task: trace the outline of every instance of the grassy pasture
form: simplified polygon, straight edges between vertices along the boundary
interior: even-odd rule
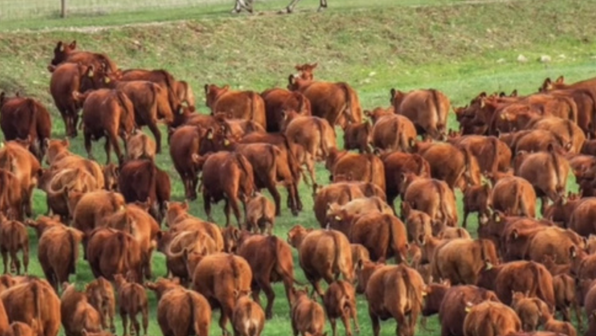
[[[596,3],[578,0],[560,1],[556,0],[471,3],[448,0],[399,1],[379,0],[372,3],[362,0],[333,1],[326,13],[314,14],[318,1],[304,0],[295,15],[268,15],[286,5],[286,0],[273,0],[254,4],[258,9],[267,11],[265,15],[230,17],[231,3],[200,4],[193,8],[176,9],[85,17],[78,16],[65,20],[52,20],[50,15],[40,15],[40,20],[0,21],[0,91],[17,92],[37,98],[50,108],[54,124],[53,137],[64,137],[64,128],[48,92],[49,74],[45,68],[52,56],[53,47],[58,40],[77,40],[81,49],[106,52],[123,68],[166,68],[178,78],[188,80],[194,89],[200,111],[205,113],[202,88],[205,83],[229,84],[233,87],[260,91],[273,86],[285,86],[295,63],[320,62],[315,76],[321,80],[350,82],[358,92],[364,108],[388,105],[390,87],[406,90],[431,87],[442,90],[451,98],[453,107],[464,105],[480,91],[519,90],[521,94],[533,93],[545,77],[556,77],[564,73],[568,82],[594,76],[595,59]],[[312,227],[317,225],[312,212],[312,198],[307,187],[300,185],[305,211],[293,218],[283,202],[282,216],[277,219],[275,233],[284,239],[289,228],[297,223]],[[266,324],[264,335],[287,335],[290,331],[289,308],[281,285],[276,285],[275,317]],[[173,182],[173,199],[183,199],[183,188],[170,160],[166,147],[157,159],[159,166],[168,170]],[[363,336],[371,333],[365,298],[358,297],[359,318]],[[93,278],[85,261],[79,260],[76,277],[70,278],[81,286]],[[187,20],[160,24],[99,29],[88,26],[112,26],[124,23]],[[156,299],[150,294],[152,308],[149,335],[160,335],[155,317]],[[46,213],[45,194],[35,191],[35,214]],[[428,331],[419,330],[418,335],[439,335],[438,319],[432,317],[427,324]],[[154,271],[157,276],[165,274],[164,257],[154,253]],[[201,198],[191,204],[193,214],[204,218],[203,203]],[[103,142],[93,144],[94,154],[102,164],[104,160]],[[389,321],[382,324],[382,335],[394,335],[395,322]],[[74,152],[85,155],[82,137],[71,141]],[[328,174],[322,165],[317,166],[317,178],[320,183],[328,182]],[[219,204],[212,213],[219,224],[224,222],[223,205]],[[33,256],[30,273],[42,276],[41,269]],[[29,17],[25,5],[10,18]],[[551,55],[552,62],[542,64],[536,60],[542,55]],[[475,235],[477,225],[475,217],[470,220],[470,231]],[[36,238],[31,234],[32,255],[36,256]],[[212,334],[221,333],[214,318]],[[521,53],[529,60],[524,63],[516,61]],[[448,127],[458,128],[452,115]],[[298,278],[304,282],[303,273],[296,266]],[[338,128],[338,146],[343,146]],[[84,1],[72,0],[73,5]]]

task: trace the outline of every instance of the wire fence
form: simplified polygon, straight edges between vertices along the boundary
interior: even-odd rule
[[[0,0],[0,22],[6,20],[32,19],[39,18],[56,18],[61,16],[64,9],[67,15],[108,15],[112,13],[133,12],[164,9],[185,8],[222,4],[229,4],[231,8],[234,4],[234,0]]]

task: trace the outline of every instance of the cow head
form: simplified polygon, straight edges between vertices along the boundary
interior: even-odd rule
[[[213,108],[216,101],[224,94],[230,90],[229,84],[222,87],[218,87],[217,85],[213,84],[205,84],[204,88],[205,92],[206,100],[206,106],[210,108]],[[216,111],[211,111],[214,112]]]
[[[145,287],[155,292],[159,300],[167,291],[174,289],[181,288],[180,283],[180,279],[176,277],[169,279],[159,277],[155,282],[146,282]]]
[[[370,261],[365,261],[361,260],[356,264],[355,271],[357,280],[356,293],[360,294],[364,293],[369,280],[373,273],[378,269],[384,266],[384,264]]]
[[[102,167],[102,171],[104,178],[104,189],[110,191],[117,191],[118,187],[119,169],[120,168],[116,165],[111,163]]]
[[[189,205],[187,201],[183,202],[170,202],[168,201],[163,203],[166,210],[166,225],[171,228],[179,221],[187,217],[189,208]]]
[[[312,81],[303,79],[293,74],[289,75],[288,79],[289,85],[288,83],[287,89],[290,91],[301,91],[305,88],[312,83]]]
[[[299,225],[295,225],[295,226],[291,228],[288,232],[287,237],[287,242],[292,246],[298,250],[300,246],[307,234],[313,230],[312,228],[304,228],[303,226]]]
[[[307,63],[302,65],[297,65],[296,64],[295,69],[300,72],[299,74],[300,78],[312,81],[314,78],[314,72],[313,74],[314,69],[318,66],[318,63],[309,64]]]
[[[59,140],[45,139],[47,151],[46,152],[46,162],[48,165],[52,165],[56,159],[60,157],[64,154],[69,152],[69,146],[70,144],[68,139]]]
[[[447,279],[448,280],[442,280],[438,283],[432,283],[426,286],[424,290],[426,294],[424,305],[422,312],[423,316],[430,316],[438,313],[442,302],[445,295],[451,286],[451,282]]]
[[[54,49],[54,57],[51,61],[51,65],[55,66],[65,61],[72,52],[76,50],[77,44],[76,39],[69,44],[59,41]]]

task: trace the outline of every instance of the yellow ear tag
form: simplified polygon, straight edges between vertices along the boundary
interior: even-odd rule
[[[93,77],[94,73],[93,70],[89,70],[88,75],[89,77]]]
[[[105,84],[110,83],[110,81],[111,81],[109,77],[105,77],[104,80],[104,82],[107,83]]]
[[[231,143],[230,142],[228,139],[224,139],[224,145],[227,146]]]
[[[467,306],[466,305],[465,312],[468,313],[471,311],[471,307]]]
[[[486,263],[486,270],[491,270],[493,267],[492,263]]]
[[[341,217],[339,216],[335,216],[335,220],[340,221],[341,221]]]
[[[207,137],[207,139],[211,140],[212,138],[213,140],[213,134],[210,132]]]
[[[64,50],[64,45],[61,45],[59,49],[62,53]]]

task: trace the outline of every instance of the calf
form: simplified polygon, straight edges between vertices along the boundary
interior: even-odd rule
[[[8,255],[10,255],[10,270],[12,273],[21,274],[21,264],[18,258],[17,253],[22,250],[22,258],[25,274],[28,274],[29,254],[29,241],[26,226],[21,222],[5,219],[0,213],[0,252],[2,256],[4,267],[4,274],[9,273],[8,264]]]
[[[489,198],[491,191],[491,186],[488,184],[484,184],[480,186],[472,186],[466,189],[464,193],[464,214],[463,227],[466,228],[467,226],[467,219],[470,213],[477,212],[479,221],[486,221],[489,214]]]
[[[85,294],[77,291],[74,285],[66,282],[63,285],[63,290],[60,307],[60,313],[66,336],[82,336],[83,330],[91,332],[101,332],[101,320],[100,315],[94,307],[88,303],[87,298]]]
[[[148,300],[143,286],[133,282],[128,282],[120,273],[113,276],[118,295],[119,309],[123,327],[123,332],[125,336],[128,335],[128,318],[131,318],[130,334],[140,336],[140,325],[137,320],[137,316],[140,312],[142,315],[142,324],[144,335],[147,335],[148,319]]]
[[[535,298],[531,298],[519,292],[514,292],[512,298],[512,306],[522,323],[522,329],[529,332],[537,330],[538,326],[542,323],[541,321],[551,314],[547,306],[542,300]]]
[[[367,121],[359,124],[349,124],[345,126],[344,133],[344,150],[357,150],[361,153],[370,153],[371,151],[370,147],[371,139],[372,128],[371,124]]]
[[[444,136],[447,119],[450,108],[450,102],[447,96],[441,92],[435,89],[421,90],[415,90],[407,92],[391,89],[391,102],[396,112],[405,116],[413,122],[417,129],[418,134],[422,135],[426,134],[435,139],[439,139]]]
[[[102,276],[111,281],[115,274],[126,274],[129,270],[136,281],[141,281],[143,264],[140,246],[136,239],[128,233],[107,228],[100,228],[93,231],[90,235],[87,246],[87,260],[89,261],[90,267],[95,277]]]
[[[102,327],[105,331],[109,329],[112,333],[115,333],[114,319],[116,302],[113,288],[109,281],[102,277],[99,277],[86,285],[85,291],[89,302],[100,314]]]
[[[207,84],[204,86],[206,98],[206,104],[211,110],[212,115],[218,112],[233,113],[233,118],[252,120],[259,124],[265,129],[267,129],[265,110],[265,105],[263,100],[259,94],[251,91],[238,91],[230,90],[229,86],[219,87],[213,84],[209,85]]]
[[[323,333],[325,322],[325,316],[323,307],[315,301],[310,299],[308,296],[308,288],[300,290],[293,289],[294,303],[293,301],[291,312],[291,323],[293,334],[297,336],[299,332],[303,335],[322,336],[326,336],[326,333]]]
[[[232,324],[235,336],[260,336],[263,330],[265,322],[265,314],[261,306],[253,301],[247,295],[239,294],[233,313],[232,318]]]
[[[344,325],[347,336],[351,336],[352,332],[349,319],[353,319],[355,325],[356,333],[360,333],[360,329],[358,322],[356,307],[356,295],[354,287],[346,281],[337,280],[329,286],[323,297],[323,304],[328,318],[329,318],[332,328],[333,336],[337,336],[336,329],[336,319],[340,318]]]
[[[493,330],[496,335],[508,335],[521,330],[521,322],[515,311],[502,303],[487,301],[476,305],[468,304],[469,313],[465,317],[463,330],[466,336],[484,336],[486,330]]]
[[[264,234],[266,230],[268,234],[271,235],[275,221],[275,207],[273,203],[264,196],[258,193],[255,197],[251,197],[247,204],[246,217],[246,229],[255,233],[259,233]]]
[[[127,140],[125,146],[128,160],[134,160],[146,158],[154,161],[156,153],[156,144],[149,136],[142,132],[134,132]]]

